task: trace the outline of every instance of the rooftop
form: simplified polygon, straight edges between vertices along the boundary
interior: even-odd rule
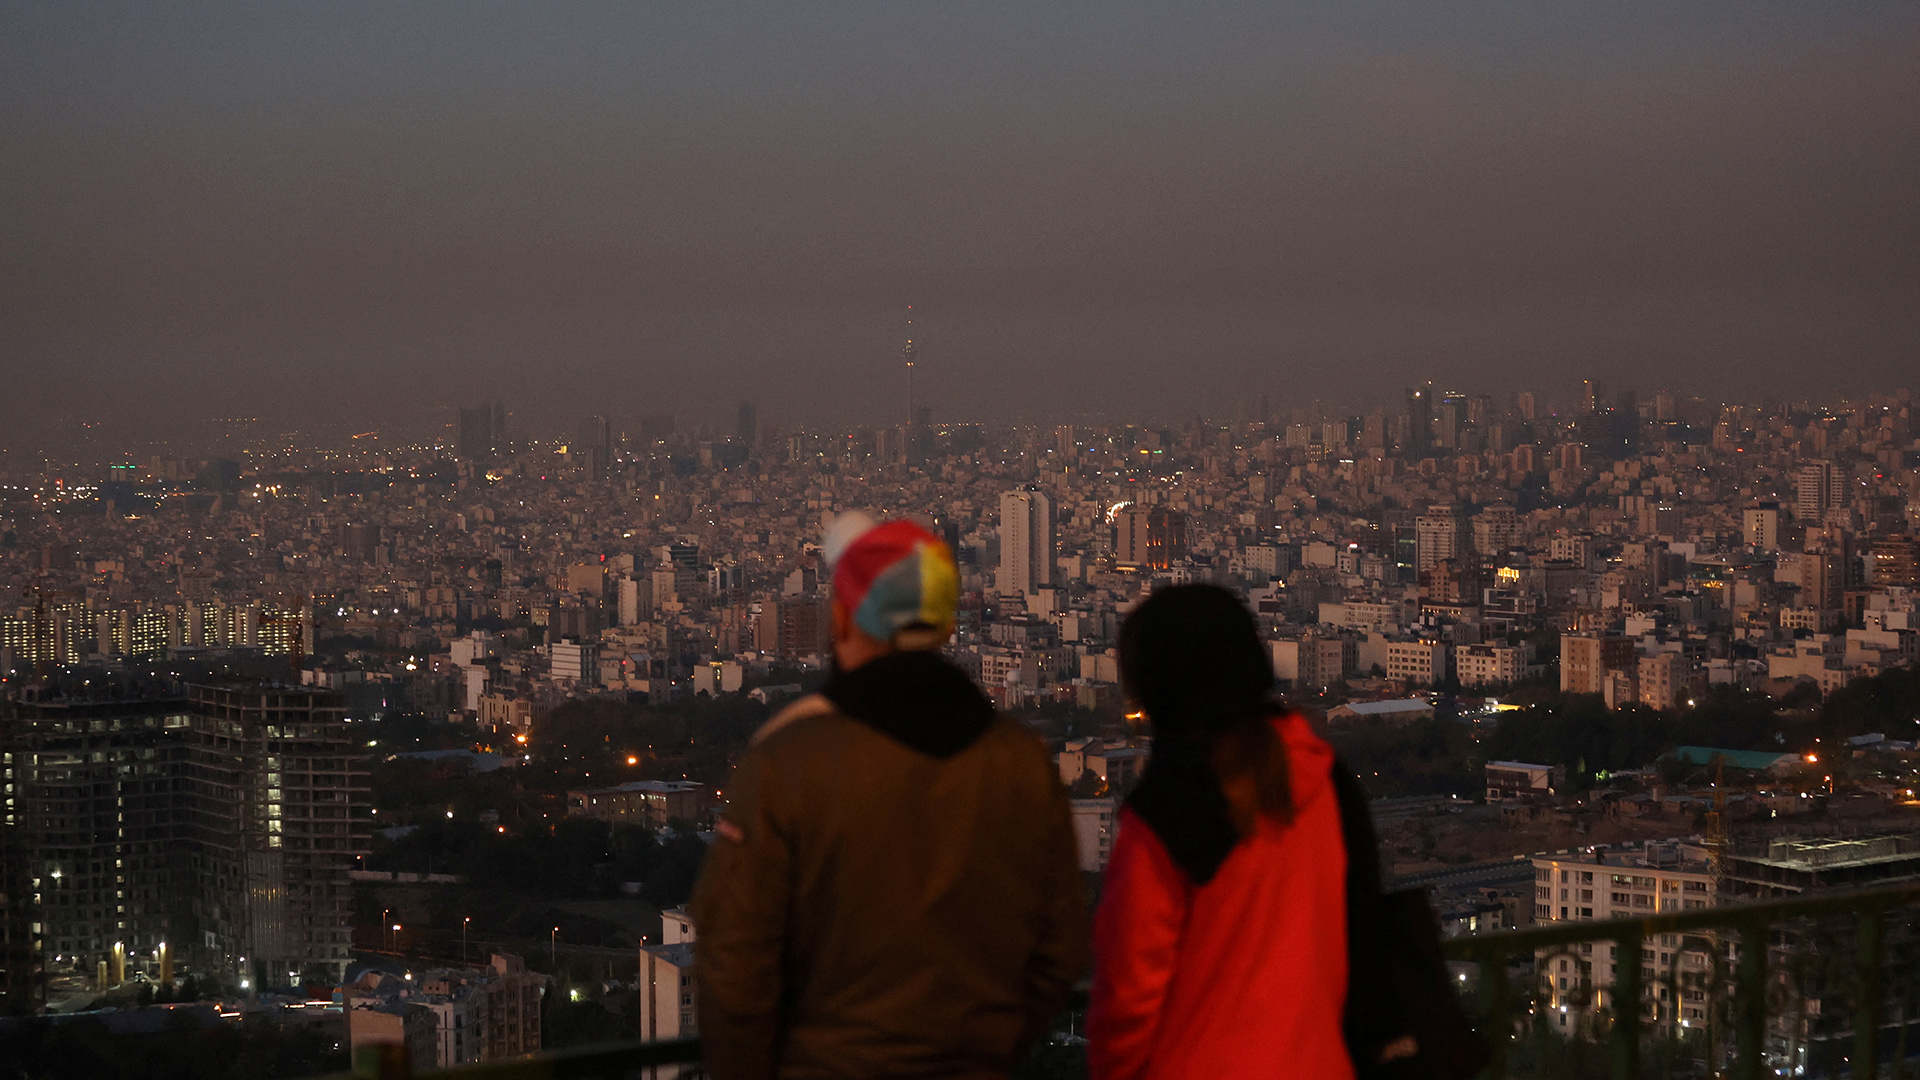
[[[1338,707],[1350,710],[1361,715],[1372,715],[1421,710],[1431,710],[1432,704],[1422,698],[1409,698],[1353,703],[1349,703]]]
[[[1664,841],[1648,841],[1641,845],[1614,847],[1600,846],[1539,853],[1532,857],[1536,864],[1543,861],[1576,865],[1655,869],[1671,872],[1705,874],[1709,872],[1704,849],[1696,838],[1676,839]]]
[[[644,792],[667,794],[702,790],[706,786],[698,782],[684,781],[638,781],[612,786],[587,789],[575,789],[572,793],[593,795],[611,793]]]
[[[1745,856],[1741,861],[1793,869],[1803,869],[1866,866],[1914,859],[1920,852],[1920,844],[1912,837],[1882,836],[1858,838],[1781,839],[1772,841],[1765,856]]]
[[[1783,760],[1797,758],[1794,754],[1765,751],[1746,751],[1694,746],[1681,746],[1672,751],[1669,756],[1693,765],[1705,766],[1711,764],[1715,757],[1723,759],[1728,766],[1754,771],[1764,771],[1775,767]]]

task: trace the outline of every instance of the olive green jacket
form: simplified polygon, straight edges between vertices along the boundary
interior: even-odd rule
[[[1048,1027],[1088,963],[1086,900],[1066,793],[1042,743],[1016,722],[990,715],[967,746],[945,757],[922,751],[814,694],[771,721],[739,762],[725,794],[729,805],[692,900],[700,1029],[707,1068],[715,1080],[996,1076],[1005,1074]]]

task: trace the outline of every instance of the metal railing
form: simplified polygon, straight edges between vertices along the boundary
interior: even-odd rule
[[[1654,914],[1637,918],[1559,923],[1447,940],[1442,950],[1459,971],[1460,988],[1494,1054],[1483,1076],[1629,1080],[1686,1075],[1752,1080],[1767,1076],[1916,1077],[1920,1070],[1905,1067],[1920,1047],[1920,885],[1916,884]],[[411,1072],[399,1047],[363,1047],[351,1075],[360,1080],[626,1080],[631,1077],[672,1077],[700,1058],[697,1039],[611,1043],[480,1064]],[[1608,979],[1593,977],[1590,947],[1605,942],[1615,949]],[[1556,962],[1564,958],[1581,974],[1563,986]],[[1579,1018],[1556,1032],[1555,1017]]]
[[[1478,997],[1478,1025],[1494,1052],[1486,1077],[1608,1075],[1616,1080],[1688,1074],[1749,1080],[1778,1075],[1876,1077],[1907,1075],[1908,1055],[1920,1052],[1920,1019],[1913,1015],[1920,986],[1920,883],[1731,905],[1605,921],[1567,922],[1445,941],[1444,954],[1461,967],[1462,989]],[[1592,945],[1614,947],[1606,978],[1596,977]],[[1604,1045],[1607,1061],[1586,1052]]]
[[[518,1058],[415,1072],[410,1069],[403,1049],[396,1045],[366,1046],[356,1053],[352,1073],[326,1080],[550,1080],[625,1080],[644,1077],[649,1079],[675,1077],[700,1060],[699,1040],[690,1038],[664,1041],[622,1041],[548,1052]]]

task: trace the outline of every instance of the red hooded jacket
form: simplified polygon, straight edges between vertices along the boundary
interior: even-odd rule
[[[1272,720],[1287,749],[1293,818],[1287,823],[1262,818],[1256,833],[1237,844],[1208,883],[1198,887],[1173,860],[1153,829],[1130,810],[1122,813],[1095,926],[1095,973],[1087,1028],[1090,1080],[1229,1080],[1278,1077],[1349,1080],[1355,1075],[1341,1027],[1348,986],[1346,854],[1332,775],[1333,751],[1297,714],[1285,714]]]

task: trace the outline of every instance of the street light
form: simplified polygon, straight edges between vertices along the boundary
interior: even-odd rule
[[[466,964],[468,957],[467,937],[468,931],[468,926],[471,921],[471,917],[463,917],[462,934],[462,962]]]
[[[550,942],[550,965],[553,967],[556,977],[558,973],[557,962],[557,934],[560,927],[556,926],[553,929]]]

